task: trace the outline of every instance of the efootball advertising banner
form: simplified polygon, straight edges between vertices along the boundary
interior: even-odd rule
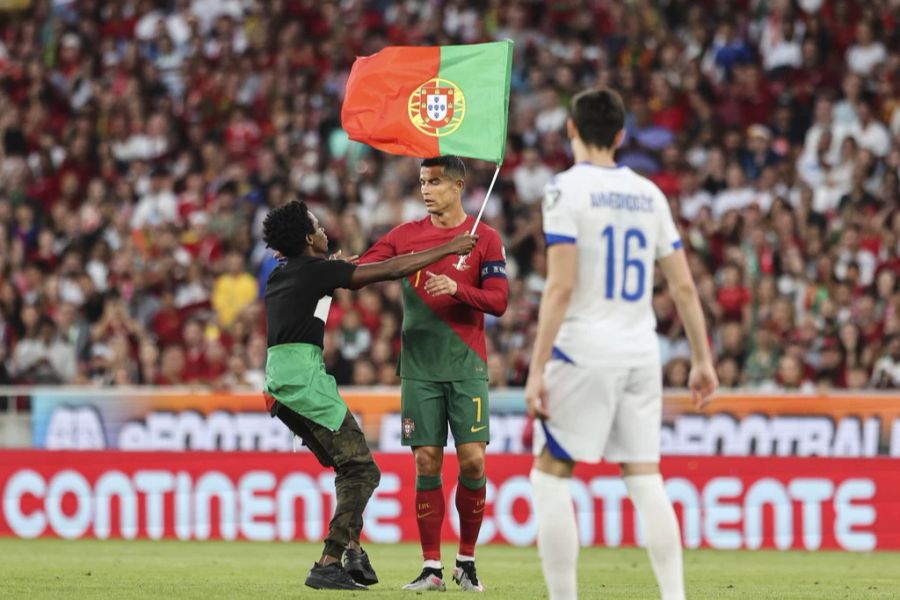
[[[0,492],[3,496],[0,536],[34,537],[210,540],[317,541],[324,537],[335,505],[333,470],[322,468],[310,453],[125,453],[105,451],[0,451]],[[855,551],[900,549],[900,480],[895,459],[679,457],[662,460],[666,489],[676,508],[686,548],[834,550]],[[615,465],[579,466],[571,484],[582,545],[627,546],[642,544],[641,527]],[[537,529],[529,480],[530,456],[499,455],[489,458],[486,509],[479,543],[534,544]],[[375,454],[383,477],[366,509],[363,539],[374,544],[417,540],[414,500],[415,470],[411,456]],[[459,521],[454,506],[457,465],[449,454],[445,461],[443,476],[447,510],[443,540],[456,539]]]
[[[248,393],[202,392],[187,393],[183,390],[82,391],[61,388],[37,390],[31,398],[32,447],[53,450],[90,450],[113,449],[132,451],[291,451],[298,446],[290,432],[280,420],[271,418],[261,394]],[[373,449],[406,454],[410,451],[401,444],[400,402],[398,389],[350,389],[341,389],[341,395],[357,418]],[[527,453],[524,435],[526,420],[521,390],[492,392],[491,397],[491,453]]]
[[[32,397],[32,447],[56,450],[116,449],[134,451],[291,451],[296,445],[286,427],[267,413],[261,395],[218,392],[188,393],[181,391],[117,391],[49,389],[36,391]],[[696,412],[686,394],[667,392],[664,399],[661,444],[663,455],[870,457],[877,456],[900,457],[900,394],[777,395],[722,393],[705,410]],[[340,391],[361,425],[373,450],[408,454],[402,443],[399,390],[345,388]],[[521,389],[493,390],[490,395],[491,429],[490,454],[527,454],[530,449],[530,428]]]

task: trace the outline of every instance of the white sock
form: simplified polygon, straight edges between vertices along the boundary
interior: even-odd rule
[[[441,561],[431,560],[425,560],[423,563],[423,568],[429,568],[441,570],[443,569]]]
[[[550,600],[573,600],[577,598],[577,563],[579,544],[574,507],[572,501],[570,486],[570,478],[551,475],[532,468],[530,478],[534,491],[534,504],[538,525],[538,549],[549,594]]]
[[[665,492],[662,476],[657,474],[627,476],[623,478],[630,497],[642,520],[647,549],[663,600],[684,600],[685,596],[682,560],[682,551],[679,527],[673,507]]]

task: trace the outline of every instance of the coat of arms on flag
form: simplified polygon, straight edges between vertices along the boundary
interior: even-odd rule
[[[449,123],[452,118],[454,111],[453,103],[454,101],[454,88],[450,87],[429,87],[430,82],[420,89],[420,113],[425,120],[431,125],[437,127],[442,127]]]
[[[454,132],[461,124],[465,115],[465,98],[461,89],[451,81],[439,78],[433,78],[415,89],[409,99],[409,116],[414,126],[421,132],[431,136],[443,136]]]

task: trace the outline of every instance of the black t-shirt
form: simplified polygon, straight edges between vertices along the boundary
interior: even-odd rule
[[[291,343],[307,343],[323,347],[324,328],[331,302],[331,295],[336,287],[349,287],[356,266],[348,262],[304,255],[289,259],[274,269],[268,279],[265,296],[266,317],[268,330],[267,343],[269,347]]]

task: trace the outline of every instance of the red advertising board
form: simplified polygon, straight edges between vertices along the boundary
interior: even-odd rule
[[[202,452],[186,453],[52,452],[54,451],[0,451],[0,489],[3,495],[0,535],[21,537],[294,540],[320,540],[324,535],[334,506],[333,471],[322,468],[310,454]],[[675,503],[686,547],[872,550],[900,548],[900,463],[891,459],[672,457],[663,460],[667,491]],[[572,484],[582,543],[615,546],[640,544],[643,535],[614,465],[579,466]],[[531,459],[520,455],[497,455],[489,457],[487,506],[480,543],[534,544],[536,531],[528,475]],[[380,454],[375,457],[382,470],[382,481],[367,509],[364,536],[367,541],[389,543],[417,539],[412,506],[415,475],[411,456]],[[449,497],[455,489],[455,463],[449,455],[444,470],[445,490]],[[453,502],[449,500],[444,539],[455,539],[457,523]]]

